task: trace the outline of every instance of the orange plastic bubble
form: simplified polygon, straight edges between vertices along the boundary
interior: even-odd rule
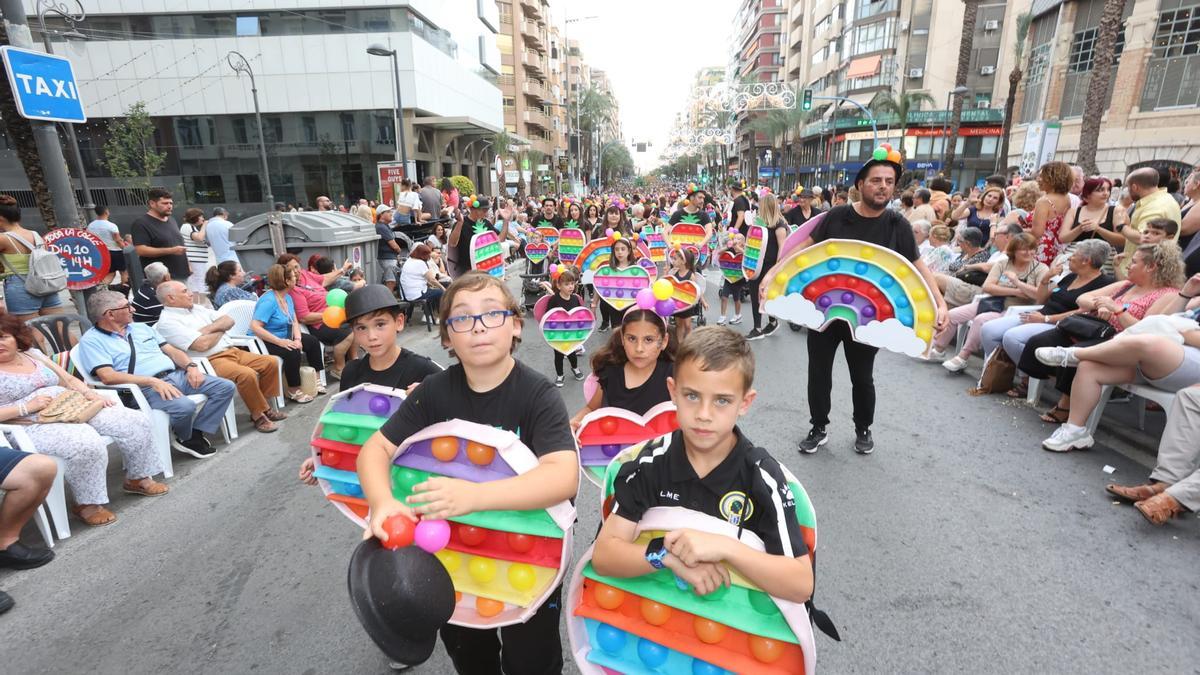
[[[593,595],[597,605],[606,610],[615,610],[623,604],[625,595],[624,591],[605,584],[598,583],[594,586]]]
[[[476,609],[478,614],[483,617],[488,618],[492,617],[500,613],[504,608],[504,603],[499,601],[482,597],[476,597]]]
[[[618,428],[618,420],[615,418],[610,417],[599,420],[599,428],[602,433],[606,435],[610,435],[616,432]]]
[[[512,551],[519,553],[528,553],[534,548],[535,542],[534,538],[529,535],[517,533],[508,533],[506,538],[508,546]]]
[[[471,577],[476,581],[483,584],[489,583],[496,577],[497,571],[496,566],[494,561],[490,559],[477,557],[470,560],[468,566],[468,570]]]
[[[455,594],[455,598],[456,604],[461,601],[463,596],[462,592],[456,590]]]
[[[643,618],[651,625],[660,626],[665,624],[670,618],[671,612],[670,608],[662,604],[643,598],[640,604],[640,610]]]
[[[444,462],[450,462],[457,456],[459,443],[458,439],[454,437],[440,437],[434,439],[431,444],[431,454],[437,459]]]
[[[777,640],[756,636],[751,636],[749,640],[749,644],[751,652],[755,659],[763,663],[772,663],[780,658],[784,652],[784,643]]]
[[[468,442],[466,449],[466,455],[469,460],[476,465],[485,466],[491,463],[495,456],[495,448],[473,442]]]
[[[715,644],[721,641],[725,637],[726,631],[726,626],[700,616],[695,616],[693,626],[694,631],[698,639],[707,644]]]

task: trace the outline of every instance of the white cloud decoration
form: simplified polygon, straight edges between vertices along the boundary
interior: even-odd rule
[[[826,321],[824,314],[814,304],[799,293],[791,293],[766,301],[763,306],[764,311],[769,315],[807,327],[814,330],[820,330]]]
[[[918,358],[926,353],[928,346],[925,342],[918,338],[912,328],[906,326],[895,318],[890,318],[882,322],[872,321],[865,325],[859,326],[854,333],[856,341],[880,348]]]

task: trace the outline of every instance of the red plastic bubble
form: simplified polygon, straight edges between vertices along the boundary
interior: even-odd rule
[[[469,460],[476,465],[485,466],[491,463],[495,456],[495,449],[489,446],[473,442],[468,442],[466,449],[466,455]]]
[[[724,637],[726,633],[726,626],[722,624],[700,616],[695,616],[693,625],[694,631],[698,639],[707,644],[715,644],[721,641]]]
[[[401,514],[397,514],[385,519],[383,526],[384,530],[387,535],[387,541],[381,543],[384,547],[393,550],[411,545],[414,541],[416,522]]]
[[[772,663],[777,660],[783,655],[784,649],[784,643],[780,641],[757,636],[750,636],[749,643],[750,650],[755,659],[763,663]]]
[[[625,595],[624,591],[605,584],[596,584],[593,591],[593,595],[596,602],[601,608],[608,610],[615,610],[622,605]]]
[[[608,417],[609,418],[604,418],[599,421],[599,427],[601,432],[606,435],[611,435],[617,431],[619,422],[616,418]]]
[[[506,539],[509,548],[515,552],[520,553],[528,553],[535,547],[535,539],[531,535],[516,533],[508,533]]]
[[[431,454],[437,459],[444,462],[452,461],[457,456],[459,443],[457,438],[453,437],[440,437],[434,439],[431,444]]]
[[[464,545],[471,546],[477,546],[485,541],[487,537],[487,533],[484,529],[472,526],[458,526],[456,529],[458,538]]]
[[[646,622],[652,625],[659,626],[663,625],[669,620],[671,613],[671,609],[665,605],[643,598],[640,604],[640,609],[642,616]]]
[[[340,460],[339,454],[330,450],[324,450],[321,454],[321,460],[324,465],[332,467],[336,467]]]

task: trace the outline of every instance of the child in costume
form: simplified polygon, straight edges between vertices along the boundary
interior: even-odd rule
[[[763,450],[755,448],[736,425],[754,401],[754,354],[744,337],[725,327],[699,328],[679,349],[674,376],[668,381],[680,428],[668,437],[648,443],[637,459],[621,467],[615,486],[615,504],[598,537],[592,563],[598,574],[621,578],[641,576],[666,567],[702,597],[730,584],[730,567],[770,596],[798,603],[808,602],[813,590],[813,567],[795,515],[795,502],[784,469]],[[685,529],[674,530],[644,546],[635,543],[637,525],[646,511],[654,507],[683,507],[724,520],[760,537],[766,552],[755,550],[734,538]]]
[[[599,385],[596,392],[572,418],[571,427],[577,429],[585,416],[595,410],[604,407],[617,407],[642,415],[655,406],[671,399],[666,382],[673,372],[674,351],[665,321],[651,310],[645,310],[632,306],[623,314],[619,327],[614,330],[608,342],[593,356],[591,364]]]
[[[427,519],[447,519],[481,511],[542,509],[575,497],[578,487],[578,460],[565,406],[546,378],[511,356],[520,340],[523,323],[517,301],[502,280],[474,270],[458,278],[444,294],[440,338],[459,363],[424,380],[380,430],[363,443],[357,465],[361,485],[370,508],[369,534],[387,542],[384,522],[394,514]],[[424,428],[453,418],[511,430],[538,458],[538,466],[515,477],[477,483],[442,476],[417,484],[408,505],[394,499],[391,489],[391,466],[400,443]],[[498,629],[478,629],[449,625],[441,629],[442,640],[458,673],[559,673],[563,667],[559,628],[561,589],[557,589],[527,622]]]
[[[635,265],[635,255],[633,245],[628,239],[622,238],[612,242],[610,259],[607,265],[611,269],[619,271]],[[599,328],[601,332],[607,331],[609,327],[615,327],[620,320],[619,311],[600,300],[599,294],[593,293],[592,306],[593,311],[597,310],[598,305],[601,316],[601,323]]]
[[[559,308],[569,311],[574,308],[582,306],[579,296],[575,292],[578,285],[579,277],[575,267],[564,267],[551,282],[542,282],[542,286],[551,294],[546,310]],[[561,388],[564,382],[564,355],[555,349],[554,358],[556,375],[555,386]],[[573,375],[576,380],[583,380],[584,376],[578,367],[578,351],[565,356],[570,362]]]
[[[718,325],[724,325],[726,321],[726,309],[728,299],[732,298],[734,311],[734,315],[729,320],[730,325],[739,324],[742,320],[742,300],[746,291],[746,282],[744,278],[732,282],[726,278],[723,282],[722,287],[719,291],[720,309],[721,315],[718,321]],[[721,252],[728,251],[737,256],[744,255],[745,237],[739,233],[731,232],[727,244],[722,249],[718,251],[716,256],[719,260]]]
[[[368,357],[348,361],[340,381],[340,392],[366,383],[410,391],[425,378],[442,370],[427,357],[403,349],[396,344],[396,336],[405,328],[405,317],[395,296],[387,287],[379,284],[370,284],[352,292],[346,298],[345,309],[356,347],[366,351]],[[314,459],[310,456],[303,461],[299,473],[300,481],[316,486]]]
[[[669,259],[671,268],[670,275],[679,281],[692,281],[696,271],[696,255],[691,247],[686,248],[676,248],[671,251]],[[692,329],[692,318],[699,314],[702,306],[707,309],[707,302],[701,293],[696,304],[674,315],[676,323],[676,340],[680,345]],[[699,278],[696,282],[698,287],[704,281]]]

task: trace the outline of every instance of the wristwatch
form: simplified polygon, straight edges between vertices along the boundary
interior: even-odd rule
[[[663,537],[659,537],[650,541],[647,546],[645,556],[646,560],[656,569],[665,569],[664,560],[668,552],[665,548],[665,541]]]
[[[184,367],[184,371],[185,370],[192,368],[196,368],[200,367],[195,363],[193,362],[188,364]]]

